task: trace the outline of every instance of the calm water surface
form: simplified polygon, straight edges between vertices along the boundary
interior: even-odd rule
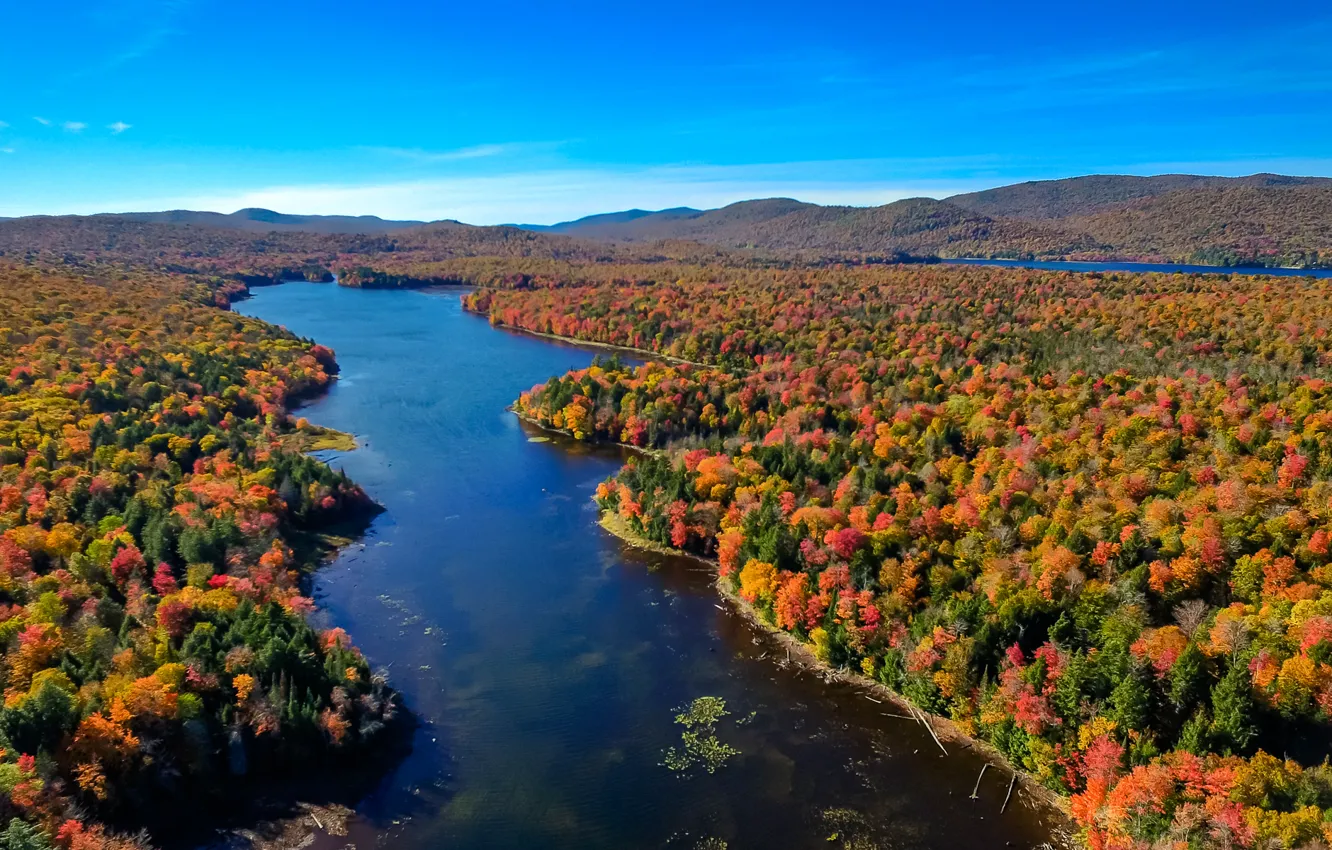
[[[620,466],[620,454],[545,439],[504,410],[519,392],[554,374],[589,364],[594,352],[492,329],[485,320],[462,312],[457,292],[379,292],[303,283],[261,289],[237,308],[335,348],[343,373],[329,394],[303,411],[312,421],[356,434],[360,450],[329,456],[387,508],[366,536],[318,575],[315,588],[324,624],[344,626],[422,720],[411,754],[360,807],[350,835],[328,846],[427,848],[695,848],[706,838],[727,840],[730,849],[840,847],[827,839],[835,832],[871,839],[880,848],[1033,848],[1050,839],[1050,818],[1019,793],[1001,817],[1008,772],[989,769],[974,802],[969,797],[983,761],[954,744],[945,758],[917,724],[895,718],[850,685],[827,685],[809,672],[781,666],[785,652],[721,603],[703,565],[636,552],[599,529],[590,499],[596,484]],[[732,714],[718,726],[718,737],[742,752],[716,773],[681,776],[661,766],[663,751],[681,740],[673,709],[703,695],[724,697]]]
[[[984,265],[1087,272],[1148,272],[1202,274],[1230,274],[1289,277],[1310,277],[1327,279],[1332,278],[1332,269],[1315,269],[1311,270],[1282,268],[1227,267],[1199,265],[1128,262],[1088,262],[980,259],[948,259],[941,262],[948,264],[971,265]]]

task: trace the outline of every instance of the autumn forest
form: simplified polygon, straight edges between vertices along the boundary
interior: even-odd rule
[[[81,273],[9,265],[0,268],[3,397],[0,576],[3,585],[4,707],[0,711],[0,775],[7,847],[132,847],[142,842],[104,825],[135,826],[137,807],[168,807],[222,792],[227,776],[342,760],[375,738],[398,711],[392,696],[341,631],[315,632],[303,619],[313,608],[300,586],[314,531],[372,508],[359,487],[301,452],[317,431],[285,413],[288,400],[324,387],[336,369],[331,352],[217,308],[211,286],[149,271]]]
[[[1131,848],[1166,839],[1187,846],[1321,846],[1332,801],[1326,724],[1332,713],[1332,667],[1323,649],[1332,632],[1329,556],[1328,333],[1332,304],[1325,282],[1170,275],[1076,275],[1007,270],[903,267],[750,275],[645,288],[601,286],[477,292],[468,303],[496,323],[637,348],[671,357],[630,370],[613,359],[535,387],[516,401],[517,412],[582,440],[616,441],[645,450],[596,492],[600,508],[632,535],[715,560],[723,582],[772,626],[795,635],[830,665],[855,669],[976,735],[1062,796],[1091,848]]]
[[[1320,848],[1332,839],[1332,279],[1291,276],[1065,271],[889,262],[904,257],[812,255],[776,239],[768,249],[671,233],[658,240],[617,240],[445,223],[365,235],[89,218],[0,221],[0,684],[0,845],[11,848],[132,848],[154,843],[142,810],[245,794],[239,778],[339,771],[364,759],[411,713],[342,629],[313,627],[309,574],[379,509],[358,484],[308,453],[333,435],[294,411],[331,384],[340,369],[331,349],[230,309],[253,289],[295,278],[369,288],[468,287],[463,307],[497,327],[624,349],[517,394],[514,414],[577,441],[626,446],[628,461],[594,492],[604,526],[627,540],[692,556],[714,567],[722,594],[832,668],[873,682],[984,744],[1056,799],[1088,848]]]

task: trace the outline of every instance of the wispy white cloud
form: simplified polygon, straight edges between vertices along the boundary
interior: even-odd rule
[[[421,163],[437,163],[497,157],[529,150],[537,145],[522,143],[507,143],[505,144],[484,144],[443,151],[432,151],[416,148],[388,147],[367,147],[363,149],[370,152]]]
[[[189,13],[194,4],[193,0],[124,0],[124,2],[103,4],[90,13],[89,19],[98,32],[103,34],[102,42],[110,51],[100,55],[92,54],[90,63],[72,68],[63,79],[73,80],[104,73],[141,58],[155,51],[172,38],[185,33],[178,21]]]
[[[119,121],[109,124],[108,128],[113,134],[118,135],[131,128],[132,125]]]
[[[75,121],[65,121],[62,126],[65,130],[72,133],[79,133],[87,127],[86,123]]]
[[[52,122],[48,119],[43,117],[37,116],[33,116],[33,120],[38,123],[44,126],[50,126]]]
[[[0,154],[15,154],[15,149],[11,147],[4,147],[0,149]]]
[[[1122,102],[1140,107],[1145,98],[1200,98],[1222,96],[1229,102],[1248,95],[1270,100],[1281,94],[1325,94],[1332,91],[1332,63],[1324,46],[1332,35],[1332,18],[1311,20],[1293,32],[1277,21],[1256,30],[1244,51],[1217,52],[1213,38],[1182,39],[1163,49],[1128,50],[1119,55],[1055,56],[1016,65],[1004,57],[974,57],[971,71],[946,78],[953,104],[970,110],[1009,111],[1015,108],[1045,111],[1055,98],[1085,106]]]
[[[102,63],[100,70],[111,70],[127,63],[138,59],[145,55],[154,51],[170,37],[179,34],[179,30],[169,25],[161,25],[143,33],[134,42],[124,49],[111,55]]]

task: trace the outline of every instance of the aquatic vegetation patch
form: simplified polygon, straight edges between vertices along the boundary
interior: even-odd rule
[[[849,808],[832,808],[821,812],[821,820],[830,831],[827,840],[831,845],[838,846],[846,850],[881,850],[882,845],[868,835],[871,829],[868,819],[861,813]]]
[[[662,764],[672,771],[683,773],[700,766],[711,775],[741,751],[717,739],[716,728],[718,721],[729,715],[724,699],[712,696],[695,698],[687,707],[676,708],[675,722],[685,727],[681,735],[681,746],[668,748],[664,753]]]
[[[323,451],[350,452],[356,449],[358,445],[353,435],[341,431],[312,424],[302,417],[296,421],[295,429],[280,438],[280,443],[285,451],[311,453]]]

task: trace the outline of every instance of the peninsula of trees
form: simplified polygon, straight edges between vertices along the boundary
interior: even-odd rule
[[[337,764],[364,750],[396,712],[391,695],[340,630],[316,632],[304,619],[314,606],[299,582],[310,558],[302,541],[323,526],[371,507],[363,491],[300,450],[312,431],[286,413],[287,400],[323,388],[336,368],[331,351],[216,307],[222,292],[207,282],[148,271],[85,266],[75,269],[0,263],[0,643],[4,650],[0,666],[0,847],[87,850],[141,846],[106,824],[133,829],[174,808],[198,815],[228,787],[260,777]]]

